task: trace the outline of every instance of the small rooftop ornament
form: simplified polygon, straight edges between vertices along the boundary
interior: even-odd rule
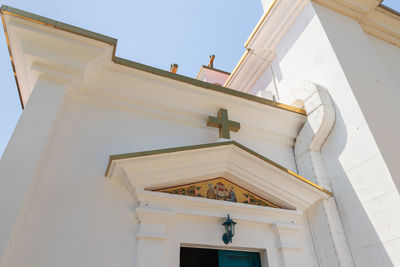
[[[221,108],[218,113],[218,117],[215,117],[209,116],[207,120],[207,126],[219,128],[219,138],[230,139],[230,131],[236,132],[239,131],[240,127],[240,123],[233,121],[229,120],[228,117],[228,113],[226,109]]]
[[[175,73],[177,72],[178,68],[178,64],[174,64],[176,63],[170,65],[170,72]]]
[[[215,58],[215,55],[210,55],[209,57],[209,61],[208,66],[209,68],[213,68],[213,62]]]

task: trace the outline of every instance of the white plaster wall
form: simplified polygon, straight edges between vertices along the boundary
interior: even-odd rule
[[[398,189],[400,188],[400,168],[397,155],[400,148],[398,140],[398,136],[400,136],[400,124],[395,123],[398,119],[398,103],[397,99],[400,99],[400,92],[397,85],[387,70],[359,24],[355,21],[340,15],[330,10],[316,5],[315,7],[319,15],[321,21],[343,70],[346,74],[346,78],[355,96],[387,166]]]
[[[121,136],[121,141],[114,144],[113,149],[108,151],[109,155],[173,147],[217,142],[218,136],[218,129],[206,126],[207,116],[216,116],[219,108],[223,107],[228,110],[229,119],[241,122],[241,130],[236,133],[231,132],[231,139],[236,141],[292,170],[296,170],[291,143],[283,140],[289,136],[284,130],[289,130],[290,126],[282,124],[278,127],[267,120],[272,118],[279,124],[277,115],[272,113],[264,115],[270,118],[263,120],[264,114],[257,108],[253,108],[254,103],[243,104],[241,99],[200,88],[194,91],[182,84],[177,87],[176,82],[166,83],[156,78],[151,80],[152,75],[137,76],[127,75],[117,70],[103,72],[97,77],[91,81],[86,95],[77,94],[70,97],[93,104],[86,112],[90,113],[88,120],[95,124],[98,119],[106,124],[101,127],[108,127],[112,129],[125,129],[118,133],[113,130],[108,133],[104,132],[105,136],[116,139],[116,134]],[[135,87],[127,87],[126,84],[133,84]],[[252,118],[245,119],[250,113]],[[80,107],[86,109],[85,104]],[[149,99],[154,102],[149,104]]]
[[[278,96],[276,95],[277,91],[275,86],[274,79],[275,79],[271,69],[271,67],[267,67],[267,69],[263,72],[255,83],[249,91],[248,93],[251,94],[266,98],[271,100],[276,99],[278,99]]]
[[[370,35],[366,35],[375,49],[376,53],[379,55],[380,59],[385,66],[391,77],[396,83],[400,91],[400,78],[399,74],[400,64],[400,48],[390,44],[377,38]]]
[[[64,101],[61,111],[58,115],[56,123],[51,125],[51,131],[46,141],[46,147],[44,155],[36,166],[35,174],[24,197],[24,202],[18,220],[14,226],[13,234],[1,262],[1,266],[132,266],[135,241],[134,235],[136,226],[132,213],[134,202],[129,192],[120,184],[106,180],[104,176],[104,165],[98,149],[102,150],[101,145],[96,149],[92,149],[85,144],[79,144],[70,139],[75,134],[84,133],[89,126],[76,128],[68,123],[75,114],[69,116],[66,111],[74,107],[70,101]],[[46,100],[46,96],[41,95],[42,99],[31,98],[29,105],[34,105]],[[51,94],[47,94],[47,102],[54,101]],[[33,117],[29,123],[34,129]],[[16,202],[20,196],[16,195]],[[24,129],[29,132],[33,129]],[[21,122],[26,126],[27,122]]]
[[[10,44],[18,64],[30,67],[25,72],[19,71],[23,81],[30,76],[36,78],[23,83],[34,88],[21,119],[0,164],[0,267],[102,266],[135,266],[136,262],[149,256],[156,262],[159,258],[154,257],[152,249],[147,255],[135,254],[153,242],[138,242],[136,234],[145,232],[138,239],[152,237],[144,228],[158,225],[136,207],[137,199],[123,183],[104,177],[110,155],[156,149],[217,142],[218,138],[218,129],[206,126],[207,116],[216,116],[219,108],[227,108],[230,119],[242,123],[239,133],[231,133],[232,139],[292,170],[296,171],[292,147],[296,136],[306,119],[304,115],[220,92],[210,90],[120,65],[111,62],[113,47],[107,44],[20,18],[13,18],[8,29],[12,40],[20,41],[22,46]],[[294,225],[297,218],[290,217],[272,222],[265,214],[267,208],[255,207],[262,210],[265,221],[256,225],[242,223],[237,227],[240,232],[235,240],[237,248],[276,250],[274,254],[281,254],[294,265],[302,260],[305,266],[315,265],[310,234],[304,217],[298,218],[298,225]],[[199,219],[177,219],[168,242],[183,242],[221,246],[221,222],[209,221],[201,224]],[[291,247],[291,236],[284,231],[301,232],[301,247]],[[311,200],[316,201],[314,193],[304,198],[299,197],[299,207],[305,207]],[[283,238],[272,240],[272,224]],[[271,258],[271,265],[276,266],[278,255]],[[250,210],[246,207],[243,217],[247,217]],[[154,217],[168,213],[153,212]],[[135,215],[142,220],[138,226]],[[62,48],[66,47],[69,47],[67,55]],[[326,194],[319,191],[318,198]],[[295,178],[293,183],[302,183]],[[189,168],[178,168],[184,172]],[[291,214],[301,214],[297,210]],[[285,194],[290,191],[285,187]],[[262,191],[262,186],[256,190]]]
[[[218,136],[218,130],[206,126],[207,115],[215,116],[219,107],[228,107],[230,119],[235,119],[235,108],[249,106],[233,97],[232,101],[216,97],[211,101],[198,101],[205,96],[205,89],[200,89],[196,92],[185,92],[186,88],[149,74],[137,76],[119,70],[101,73],[92,79],[89,85],[67,92],[59,109],[57,119],[46,127],[52,130],[44,141],[46,149],[38,165],[26,195],[21,197],[24,203],[7,249],[2,259],[1,266],[13,267],[34,266],[135,266],[136,237],[137,225],[134,215],[135,201],[126,187],[114,180],[107,180],[104,176],[110,154],[145,151],[155,149],[215,142]],[[233,134],[233,139],[243,144],[291,169],[295,169],[292,146],[281,141],[273,142],[278,137],[257,135],[257,130],[246,131],[246,122],[242,124],[242,133]],[[270,230],[262,230],[258,228],[251,229],[252,235],[243,237],[248,246],[254,245],[254,238],[258,238],[256,244],[269,241]],[[190,243],[192,239],[186,234],[196,228],[177,225],[175,230],[178,235]],[[307,255],[304,259],[307,265],[313,261],[310,240],[305,239]],[[51,103],[53,99],[49,96],[41,96],[39,103],[44,100]],[[36,125],[30,122],[24,132],[30,132]],[[201,243],[207,244],[205,235],[196,234],[196,238],[202,238]],[[189,106],[201,111],[200,114],[186,110]],[[212,236],[219,239],[221,234],[220,228],[217,233],[212,231]],[[158,105],[156,101],[165,102],[166,106]],[[265,236],[259,235],[258,230],[266,232]],[[155,99],[155,103],[149,103],[148,99]],[[35,105],[33,96],[30,105]],[[217,97],[223,95],[215,92]],[[213,221],[206,226],[214,225]],[[169,242],[174,242],[179,239],[173,239]]]
[[[334,128],[323,148],[322,155],[325,167],[329,176],[348,239],[355,264],[359,266],[400,266],[400,200],[399,195],[358,103],[349,85],[348,75],[360,76],[366,74],[354,72],[344,73],[333,47],[318,16],[323,17],[325,21],[329,21],[330,31],[335,32],[348,31],[347,35],[360,34],[360,28],[356,21],[315,4],[307,4],[288,32],[276,47],[276,58],[272,64],[276,78],[278,90],[282,101],[289,104],[296,100],[290,86],[297,80],[309,80],[319,84],[329,90],[336,107],[336,120]],[[389,61],[390,57],[397,58],[397,49],[388,49],[384,54],[381,50],[387,46],[371,40],[377,47],[381,57],[391,75],[396,71],[395,60]],[[371,109],[379,108],[371,105]],[[367,40],[366,46],[371,46]],[[385,121],[381,116],[380,120]],[[382,94],[386,93],[383,89]]]
[[[227,246],[221,244],[221,229],[223,232],[223,227],[216,227],[216,225],[221,224],[220,220],[205,218],[181,216],[177,216],[171,224],[169,228],[169,240],[167,241],[169,266],[179,266],[179,250],[180,246],[189,246],[222,249],[244,250],[260,252],[262,267],[281,266],[280,251],[277,247],[279,244],[276,239],[276,232],[274,232],[272,225],[249,222],[239,221],[236,228],[236,233],[231,243]],[[316,260],[306,223],[304,225],[305,229],[298,238],[301,240],[300,249],[292,248],[282,249],[290,255],[292,249],[293,251],[293,261],[290,261],[290,256],[286,259],[284,266],[317,266]],[[303,226],[302,216],[297,218],[302,226]],[[302,257],[294,257],[298,252]]]

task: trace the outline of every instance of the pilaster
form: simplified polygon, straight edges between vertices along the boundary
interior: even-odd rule
[[[151,208],[145,206],[136,208],[135,212],[135,216],[139,223],[139,229],[137,235],[137,267],[153,267],[164,266],[167,260],[167,254],[168,226],[174,214],[172,211],[162,210]]]
[[[276,235],[276,242],[279,253],[280,263],[279,265],[283,267],[296,266],[302,265],[299,261],[301,258],[301,250],[303,249],[300,244],[300,234],[303,229],[301,226],[284,224],[279,223],[275,223],[271,226]]]
[[[12,136],[0,162],[0,169],[2,184],[0,188],[0,212],[1,216],[0,225],[0,256],[5,255],[5,251],[12,248],[11,244],[13,231],[18,225],[18,220],[23,220],[24,214],[29,208],[28,203],[25,203],[31,186],[38,182],[40,175],[37,171],[45,158],[46,146],[52,133],[54,124],[61,107],[68,85],[64,83],[60,83],[45,78],[39,77],[36,82],[30,98]],[[7,265],[4,259],[1,263]]]

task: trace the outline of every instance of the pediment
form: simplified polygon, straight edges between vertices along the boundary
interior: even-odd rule
[[[241,203],[245,204],[262,206],[266,207],[281,208],[281,207],[268,200],[264,198],[259,196],[243,187],[236,184],[223,177],[220,177],[212,179],[204,180],[197,182],[181,185],[153,190],[153,191],[186,196],[205,198],[210,199],[222,201],[226,201],[234,203]]]
[[[222,177],[231,184],[235,184],[237,188],[253,194],[263,200],[283,209],[298,210],[304,210],[320,199],[332,197],[332,193],[257,153],[234,141],[227,141],[207,144],[131,153],[110,156],[109,167],[108,165],[106,176],[112,179],[117,179],[121,181],[132,191],[157,191],[153,193],[166,195],[165,191],[178,189],[193,184],[206,184],[208,180]],[[201,192],[203,199],[205,193]],[[194,198],[186,195],[187,198]]]

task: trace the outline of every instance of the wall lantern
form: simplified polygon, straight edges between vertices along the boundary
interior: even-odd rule
[[[238,224],[231,219],[230,218],[229,214],[228,213],[228,217],[224,223],[222,224],[225,228],[225,232],[222,237],[223,242],[227,245],[228,243],[232,242],[232,237],[234,236],[235,230],[235,225]]]

